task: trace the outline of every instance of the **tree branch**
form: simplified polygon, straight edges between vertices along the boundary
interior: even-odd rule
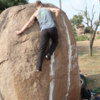
[[[95,5],[93,5],[92,11],[91,15],[92,13],[92,19],[93,21],[94,17],[95,12],[93,12]]]
[[[76,11],[85,12],[83,10],[79,10],[74,8],[70,2],[71,7]]]
[[[99,20],[96,25],[96,27],[94,32],[95,34],[97,30],[99,25],[100,25],[100,20]]]
[[[83,21],[83,23],[84,23],[89,27],[87,22]]]

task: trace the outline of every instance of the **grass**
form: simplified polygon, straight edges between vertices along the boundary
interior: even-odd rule
[[[97,87],[92,90],[94,92],[100,93],[100,87]]]
[[[89,46],[89,42],[88,41],[83,41],[83,42],[77,42],[77,47],[78,47],[78,57],[79,57],[79,60],[78,61],[79,61],[79,66],[81,66],[81,67],[85,67],[85,66],[97,66],[97,65],[100,66],[100,46],[99,46],[99,43],[97,44],[97,42],[94,42],[94,46],[93,46],[93,53],[92,54],[94,55],[91,57],[91,56],[88,56],[88,53],[89,53],[89,48],[88,47]],[[98,46],[97,46],[98,45]]]
[[[79,59],[80,65],[81,67],[92,66],[97,66],[98,65],[99,67],[100,63],[100,52],[93,52],[93,56],[91,57],[92,56],[88,56],[88,51],[84,50],[82,51],[78,50]]]
[[[87,88],[93,89],[97,88],[96,89],[100,87],[99,82],[100,82],[99,77],[100,79],[100,75],[95,73],[96,74],[86,76],[87,82]]]
[[[85,35],[78,36],[76,35],[75,37],[76,41],[82,41],[89,40],[89,38]]]
[[[89,84],[93,86],[96,84],[95,80],[97,80],[91,77],[87,77],[86,80],[87,78],[87,84]]]
[[[89,50],[88,51],[89,42],[87,41],[79,41],[77,42],[78,52],[78,60],[81,72],[81,73],[85,75],[87,79],[87,88],[90,89],[95,89],[95,91],[99,91],[100,90],[99,86],[100,88],[100,45],[99,47],[100,43],[100,40],[96,40],[98,41],[94,42],[93,51],[93,56],[91,57],[92,56],[88,56]]]
[[[100,39],[100,36],[98,36],[97,39]]]

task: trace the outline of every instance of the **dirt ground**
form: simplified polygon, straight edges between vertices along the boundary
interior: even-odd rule
[[[93,56],[92,57],[88,56],[89,50],[89,41],[79,41],[77,42],[78,54],[78,60],[81,72],[81,73],[85,75],[87,79],[87,88],[90,89],[99,88],[100,86],[100,39],[97,40],[97,38],[94,42],[93,49]]]

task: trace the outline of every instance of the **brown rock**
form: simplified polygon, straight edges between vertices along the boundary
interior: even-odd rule
[[[84,34],[85,32],[84,26],[85,25],[81,24],[77,26],[76,27],[76,33],[79,34]]]
[[[61,12],[58,20],[56,23],[59,35],[59,43],[52,57],[51,61],[44,59],[42,68],[42,72],[36,72],[36,68],[37,56],[39,48],[40,34],[40,29],[38,24],[37,21],[22,34],[23,35],[17,36],[14,31],[21,29],[22,27],[28,20],[35,11],[36,10],[34,6],[34,4],[28,4],[26,5],[16,6],[5,10],[1,15],[0,13],[0,100],[76,100],[79,98],[80,94],[80,86],[79,73],[77,53],[76,43],[73,30],[71,25],[66,15],[62,10]],[[56,7],[50,4],[45,4],[47,6],[54,7]]]
[[[77,26],[75,27],[77,28],[84,28],[84,26],[85,25],[81,24]]]
[[[100,31],[97,31],[96,34],[100,34]]]
[[[76,33],[79,34],[84,34],[85,32],[85,30],[81,28],[77,28],[79,29],[76,29]]]

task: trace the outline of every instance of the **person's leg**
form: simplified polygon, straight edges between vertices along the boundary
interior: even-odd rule
[[[48,31],[49,35],[52,40],[52,43],[48,52],[47,51],[47,56],[51,56],[56,48],[58,43],[58,33],[56,27],[48,29]]]
[[[46,29],[41,32],[40,43],[40,47],[38,55],[37,64],[37,71],[41,71],[42,69],[41,68],[44,56],[45,56],[45,51],[49,40],[49,36]]]

